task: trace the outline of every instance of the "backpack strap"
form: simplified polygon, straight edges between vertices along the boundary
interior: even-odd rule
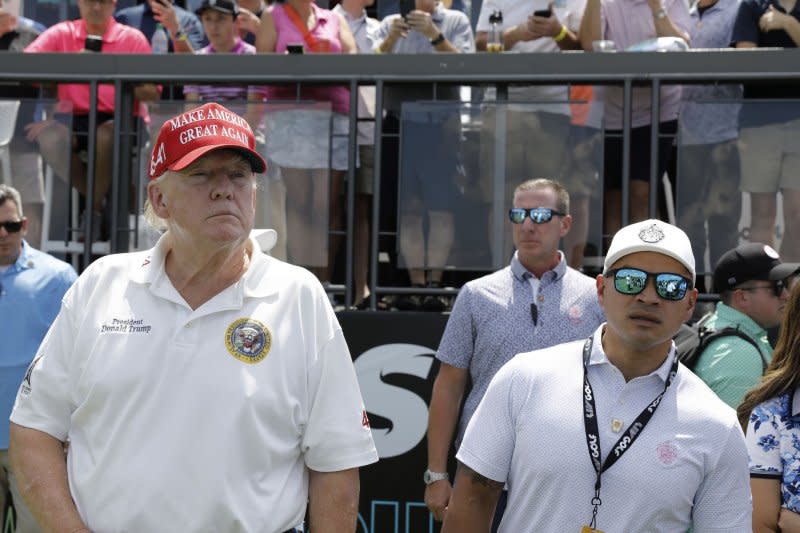
[[[709,344],[720,337],[729,336],[734,336],[743,339],[753,346],[757,351],[761,359],[762,365],[762,376],[766,371],[768,363],[756,340],[746,334],[737,327],[728,326],[720,330],[715,330],[703,328],[700,331],[700,345],[701,353],[706,349]]]

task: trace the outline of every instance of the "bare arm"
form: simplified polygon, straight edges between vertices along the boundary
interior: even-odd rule
[[[587,0],[583,15],[581,21],[578,37],[582,48],[586,51],[593,51],[593,42],[601,39],[602,34],[601,27],[601,0]]]
[[[762,32],[767,32],[781,29],[785,31],[796,45],[800,47],[800,21],[790,15],[781,12],[775,9],[771,4],[759,20],[759,27]]]
[[[778,524],[781,533],[796,533],[800,532],[800,515],[785,508],[781,508]]]
[[[12,469],[15,473],[19,489],[30,510],[44,531],[48,532],[91,533],[79,516],[68,486],[66,464],[64,456],[64,443],[46,433],[33,429],[17,425],[12,422],[10,426],[10,436],[9,455]]]
[[[776,479],[758,478],[750,478],[753,507],[753,513],[752,517],[753,533],[775,533],[781,531],[778,527],[778,519],[781,508],[780,485],[780,480]]]
[[[357,45],[356,45],[354,37],[346,20],[343,15],[339,14],[340,24],[339,37],[342,49],[342,53],[347,54],[354,54],[358,53]]]
[[[496,505],[503,487],[503,483],[489,479],[477,473],[462,463],[459,463],[453,493],[441,533],[489,533]]]
[[[458,418],[461,402],[465,388],[468,374],[467,370],[455,367],[442,362],[433,386],[429,415],[427,435],[428,467],[433,472],[446,472],[449,452]],[[449,480],[440,480],[425,487],[425,502],[437,521],[443,520],[451,495],[452,487]]]
[[[657,37],[676,37],[681,38],[689,43],[691,37],[676,26],[667,12],[663,8],[661,4],[661,0],[647,0],[651,10],[656,31]]]
[[[275,52],[277,41],[277,33],[271,12],[266,10],[262,13],[261,22],[256,35],[256,48],[259,53],[270,53]]]
[[[530,41],[538,37],[528,30],[527,23],[521,23],[510,28],[503,30],[503,45],[506,50],[510,50],[519,42]],[[488,32],[477,32],[475,40],[476,50],[485,52],[488,39]]]
[[[351,533],[355,532],[358,510],[360,483],[358,469],[354,468],[346,470],[331,472],[321,472],[309,469],[309,499],[310,531],[321,533]]]

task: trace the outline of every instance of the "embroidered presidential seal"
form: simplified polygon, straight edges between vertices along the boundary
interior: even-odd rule
[[[655,243],[661,241],[665,236],[664,232],[659,226],[655,224],[651,224],[651,225],[641,230],[638,235],[640,239],[644,242],[649,243]]]
[[[230,354],[237,359],[248,364],[254,364],[259,362],[265,358],[270,350],[271,346],[271,335],[267,327],[258,321],[251,318],[244,318],[234,321],[227,329],[225,339],[226,346]]]

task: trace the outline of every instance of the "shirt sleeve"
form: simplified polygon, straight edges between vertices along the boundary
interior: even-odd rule
[[[70,391],[71,375],[75,370],[70,357],[74,343],[74,314],[66,299],[57,317],[42,342],[36,355],[31,363],[19,389],[10,420],[18,425],[42,431],[61,441],[65,440],[68,434],[71,415],[74,407]]]
[[[752,42],[757,44],[759,41],[760,33],[758,23],[762,13],[752,1],[744,0],[739,5],[732,32],[731,45],[734,46],[739,42]]]
[[[730,336],[716,339],[711,342],[700,356],[696,366],[696,373],[722,400],[734,409],[740,404],[747,391],[757,384],[761,377],[763,368],[761,354],[756,348],[746,341],[737,337]]]
[[[452,36],[447,38],[460,53],[470,53],[475,51],[474,35],[468,18],[465,14],[458,12],[458,16],[456,21],[454,21]]]
[[[50,28],[41,34],[31,43],[25,48],[24,52],[35,53],[42,53],[63,51],[58,44],[61,39],[61,34],[63,26],[59,24]]]
[[[773,399],[756,406],[750,416],[746,436],[746,445],[749,457],[749,469],[751,476],[758,477],[781,478],[783,473],[780,442],[780,418],[778,410],[780,404],[779,399]]]
[[[321,286],[316,289],[316,332],[311,334],[316,335],[317,354],[313,354],[308,370],[308,398],[309,412],[301,443],[306,465],[311,469],[323,472],[333,472],[357,467],[376,462],[378,458],[368,421],[352,359],[341,329]]]
[[[469,285],[465,285],[458,294],[451,313],[449,317],[436,354],[437,359],[452,366],[464,369],[469,368],[474,353],[475,331],[471,306],[473,296]]]
[[[509,473],[516,440],[516,417],[520,409],[515,406],[512,400],[514,382],[518,379],[514,365],[510,363],[503,366],[492,379],[484,396],[479,404],[466,429],[465,434],[456,456],[459,461],[478,473],[492,480],[505,483]]]
[[[747,452],[743,434],[738,424],[734,419],[731,423],[726,441],[721,444],[717,461],[706,474],[695,496],[692,520],[694,533],[750,533],[752,529],[752,505],[748,472],[746,467],[747,461]]]

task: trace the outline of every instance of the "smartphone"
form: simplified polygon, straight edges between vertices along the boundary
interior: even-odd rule
[[[286,52],[289,54],[303,54],[304,52],[304,46],[301,44],[287,44],[286,48]]]
[[[534,16],[549,18],[552,14],[551,10],[549,8],[547,9],[534,11]]]
[[[416,4],[415,0],[399,0],[400,15],[405,19],[410,12],[416,9]]]
[[[84,46],[85,50],[98,53],[101,52],[103,43],[102,36],[94,35],[86,35]]]

